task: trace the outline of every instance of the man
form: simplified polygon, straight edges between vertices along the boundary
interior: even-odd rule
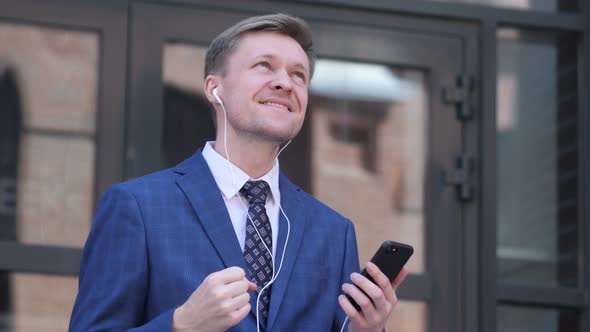
[[[176,167],[113,186],[102,197],[82,258],[79,290],[70,325],[71,331],[257,331],[339,331],[348,315],[350,322],[349,331],[382,331],[386,321],[397,301],[395,290],[407,273],[405,269],[392,285],[374,264],[366,266],[375,283],[358,274],[358,257],[354,229],[352,223],[299,189],[279,172],[277,158],[280,146],[294,138],[302,126],[308,101],[308,88],[313,68],[310,30],[304,21],[287,15],[278,14],[251,18],[238,23],[219,35],[209,46],[205,68],[205,92],[215,111],[217,130],[216,140]],[[341,291],[350,295],[363,308],[359,313]]]

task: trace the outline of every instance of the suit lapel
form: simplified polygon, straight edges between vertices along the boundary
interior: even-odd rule
[[[190,158],[181,163],[174,169],[176,173],[181,175],[176,182],[184,193],[192,206],[207,235],[224,263],[225,267],[238,266],[247,271],[242,252],[221,193],[206,162],[203,157],[200,150]]]
[[[248,275],[248,270],[232,224],[221,194],[210,170],[200,150],[194,155],[177,166],[174,170],[177,174],[181,175],[176,181],[195,211],[206,233],[226,267],[235,266],[242,267]],[[289,280],[302,240],[306,220],[303,212],[300,189],[294,186],[282,173],[279,180],[279,186],[281,193],[281,205],[290,222],[290,232],[286,250],[279,276],[273,284],[268,321],[266,331],[271,331],[288,284]],[[287,219],[280,213],[279,231],[277,249],[274,262],[275,270],[279,268],[283,249],[287,236]],[[252,308],[251,315],[255,322],[256,300],[255,292],[250,301]]]
[[[282,266],[278,277],[272,285],[272,291],[268,322],[266,331],[272,331],[274,323],[286,290],[288,286],[291,273],[299,251],[303,236],[306,220],[302,205],[300,189],[294,186],[282,173],[279,180],[279,185],[281,193],[281,204],[285,214],[289,217],[290,223],[290,232]],[[281,262],[282,253],[287,236],[287,231],[288,223],[281,212],[279,217],[280,223],[278,241],[274,263],[277,271]]]

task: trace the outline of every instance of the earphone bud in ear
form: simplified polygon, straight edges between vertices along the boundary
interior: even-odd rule
[[[216,100],[223,106],[223,104],[219,96],[218,95],[218,91],[217,87],[215,88],[214,88],[212,92]]]

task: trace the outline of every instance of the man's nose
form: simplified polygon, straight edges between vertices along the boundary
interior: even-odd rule
[[[291,91],[293,86],[293,81],[292,83],[291,78],[289,75],[286,71],[278,71],[275,76],[272,82],[271,82],[273,90],[280,90]]]

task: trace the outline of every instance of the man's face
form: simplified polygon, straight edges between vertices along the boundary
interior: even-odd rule
[[[228,125],[228,130],[233,130],[237,136],[258,139],[275,143],[282,143],[294,138],[301,128],[305,115],[308,99],[309,70],[310,66],[307,55],[295,40],[287,36],[270,32],[254,32],[243,34],[234,52],[230,54],[225,65],[225,75],[220,78],[220,86],[219,93],[227,111]]]

